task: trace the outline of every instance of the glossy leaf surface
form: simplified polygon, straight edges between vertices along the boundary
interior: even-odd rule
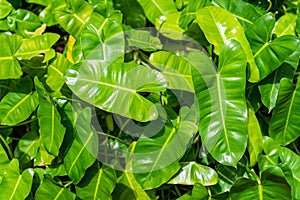
[[[270,132],[270,136],[278,142],[285,145],[295,140],[299,135],[299,129],[297,125],[296,125],[300,117],[297,111],[298,111],[300,105],[298,99],[300,98],[299,87],[300,83],[298,81],[296,88],[294,86],[292,82],[287,79],[282,79],[278,98],[277,103],[271,118],[269,130]]]
[[[259,73],[250,48],[247,38],[246,38],[242,27],[239,23],[234,17],[233,15],[224,9],[216,7],[206,7],[200,10],[197,16],[197,21],[202,30],[203,30],[207,40],[215,46],[215,52],[219,55],[222,47],[227,40],[234,39],[238,41],[241,45],[246,55],[247,60],[250,66],[250,81],[259,80]]]
[[[244,153],[246,147],[247,141],[246,127],[247,123],[246,117],[247,113],[246,101],[244,96],[246,79],[244,71],[246,70],[246,59],[245,55],[241,49],[242,48],[240,44],[233,40],[229,40],[220,51],[220,60],[217,75],[211,79],[212,83],[210,90],[206,90],[197,95],[202,98],[201,100],[208,103],[199,105],[201,115],[200,121],[199,132],[202,138],[203,143],[210,152],[214,158],[223,164],[228,165],[235,166]],[[239,123],[230,124],[234,121],[229,119],[234,119],[239,121]]]
[[[38,105],[38,96],[36,92],[31,93],[27,94],[12,92],[10,92],[1,100],[0,105],[1,112],[0,115],[0,120],[1,124],[8,125],[14,125],[19,123],[23,121],[28,118],[37,107]]]
[[[158,117],[157,111],[153,104],[138,93],[139,92],[157,92],[162,90],[166,86],[166,82],[163,76],[158,72],[133,63],[123,64],[114,63],[108,66],[104,62],[92,60],[90,61],[85,61],[72,66],[68,71],[66,75],[67,82],[66,82],[73,92],[82,99],[95,105],[96,106],[109,112],[114,112],[127,117],[140,121],[147,121],[155,119]],[[139,76],[135,78],[134,74],[139,74]],[[138,109],[132,105],[139,105]],[[85,88],[80,86],[85,85]]]
[[[172,184],[189,185],[193,185],[197,183],[199,183],[204,186],[206,186],[213,185],[217,183],[218,177],[217,173],[212,169],[208,167],[194,162],[193,162],[188,163],[183,165],[181,170],[175,175],[176,176],[167,183]]]
[[[94,129],[90,125],[91,117],[91,113],[90,109],[86,108],[77,114],[77,118],[74,119],[74,124],[76,128],[77,136],[73,142],[64,158],[64,163],[67,173],[74,183],[78,184],[84,175],[86,169],[92,165],[96,159],[98,150],[98,140],[97,135]]]
[[[40,199],[41,200],[46,198],[47,199],[57,199],[68,200],[75,199],[75,194],[74,194],[68,190],[63,187],[57,185],[52,182],[47,178],[45,177],[42,183],[39,187],[36,192],[35,198],[38,200]]]

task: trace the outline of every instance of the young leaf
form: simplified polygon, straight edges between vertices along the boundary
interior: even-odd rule
[[[0,15],[0,19],[2,19],[6,17],[11,11],[13,8],[9,2],[5,1],[0,1],[0,11],[1,9]]]
[[[148,0],[150,1],[137,0],[140,4],[144,11],[147,17],[152,23],[153,24],[161,24],[162,22],[166,20],[169,14],[178,12],[174,3],[172,0]]]
[[[18,50],[15,54],[15,58],[16,57],[21,60],[22,59],[30,59],[34,56],[41,54],[46,54],[51,51],[51,47],[56,43],[59,38],[59,36],[58,34],[50,33],[45,33],[45,34],[33,37],[34,38],[31,38],[23,40],[22,44]]]
[[[18,61],[14,56],[16,52],[19,48],[22,42],[20,36],[16,35],[8,36],[10,35],[0,35],[0,41],[2,45],[2,47],[0,53],[0,79],[19,78],[23,73],[21,69],[20,65]]]
[[[17,33],[26,37],[27,35],[26,31],[30,31],[32,32],[36,30],[37,28],[41,26],[41,22],[38,16],[34,13],[28,10],[20,9],[14,11],[7,17],[7,21],[11,31],[13,31]]]
[[[259,122],[256,117],[255,114],[254,110],[250,107],[249,106],[248,113],[248,123],[247,127],[248,131],[248,148],[250,159],[250,166],[254,166],[257,162],[258,155],[261,153],[262,153],[262,146],[263,140],[261,131],[260,127]]]
[[[273,31],[277,36],[278,37],[285,35],[295,35],[296,19],[296,15],[295,15],[291,13],[286,13],[285,15],[281,16],[277,22],[276,23]]]

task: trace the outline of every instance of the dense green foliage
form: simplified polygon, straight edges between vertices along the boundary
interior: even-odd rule
[[[116,200],[178,199],[182,200],[227,199],[237,200],[250,199],[283,200],[300,199],[300,84],[298,80],[300,51],[300,5],[297,0],[269,1],[251,0],[98,0],[0,0],[0,199],[20,200],[25,199],[84,199]]]

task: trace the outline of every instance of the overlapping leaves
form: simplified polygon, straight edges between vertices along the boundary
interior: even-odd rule
[[[135,0],[126,1],[120,0],[44,0],[9,1],[0,0],[0,41],[2,45],[0,55],[0,199],[202,199],[299,199],[299,103],[299,89],[298,66],[300,54],[299,37],[300,6],[293,1],[277,1],[266,10],[256,1],[232,0],[228,1],[212,0],[189,1]],[[134,30],[133,28],[153,25],[153,29]],[[186,35],[197,40],[198,44]]]

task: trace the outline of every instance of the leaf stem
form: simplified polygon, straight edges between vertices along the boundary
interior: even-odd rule
[[[5,146],[5,148],[6,148],[10,159],[14,158],[13,157],[12,151],[11,150],[9,146],[1,134],[0,135],[0,139]]]
[[[12,128],[15,127],[28,124],[37,120],[37,118],[35,118],[30,120],[14,125],[0,126],[0,129]]]
[[[180,191],[176,185],[175,186],[175,190],[177,195],[180,197],[182,196]]]
[[[103,135],[107,137],[109,137],[117,140],[123,143],[124,144],[128,145],[125,141],[119,138],[112,135],[108,134],[98,131],[98,134]]]
[[[266,11],[267,13],[272,7],[272,1],[270,0],[268,0],[269,5]]]
[[[293,143],[293,147],[294,147],[296,152],[297,152],[298,155],[300,155],[300,151],[298,149],[296,144],[295,143],[294,141]]]
[[[70,181],[64,185],[64,188],[68,187],[70,185],[74,183],[71,181]]]

